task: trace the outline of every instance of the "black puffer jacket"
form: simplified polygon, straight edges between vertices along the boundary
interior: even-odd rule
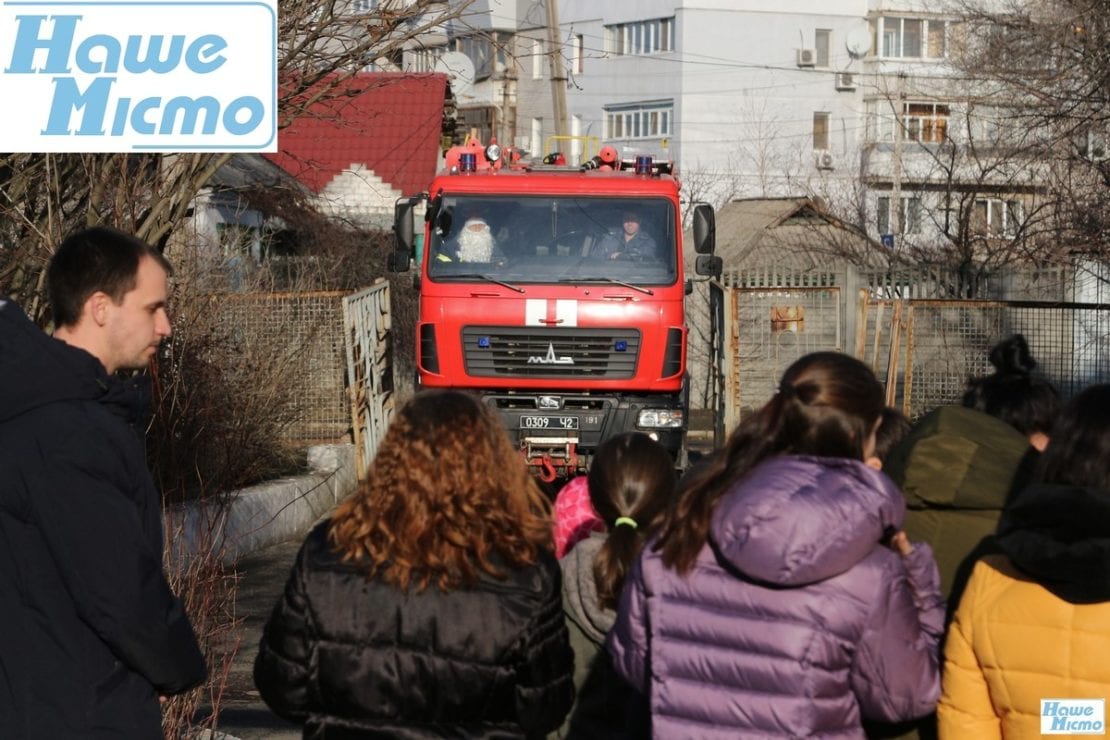
[[[0,299],[0,738],[162,738],[158,694],[176,693],[204,680],[204,660],[179,600],[172,594],[163,573],[160,500],[146,465],[143,438],[149,395],[147,378],[124,380],[108,376],[100,362],[86,352],[49,337],[31,323],[15,304]]]
[[[545,553],[536,565],[512,571],[504,582],[484,577],[476,587],[445,593],[433,587],[405,593],[394,586],[367,577],[366,567],[343,563],[328,545],[326,521],[315,528],[301,549],[284,592],[266,626],[254,670],[255,681],[266,703],[279,715],[305,725],[305,738],[504,738],[537,737],[557,728],[572,704],[573,659],[561,608],[559,567],[553,556]]]

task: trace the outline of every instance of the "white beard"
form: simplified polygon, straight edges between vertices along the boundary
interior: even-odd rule
[[[457,241],[459,249],[458,256],[460,262],[482,262],[487,263],[491,261],[493,244],[493,238],[491,233],[488,229],[477,232],[465,228],[459,235]]]

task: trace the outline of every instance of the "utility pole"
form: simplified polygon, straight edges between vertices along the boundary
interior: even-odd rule
[[[894,109],[895,118],[894,135],[894,144],[892,156],[892,182],[891,205],[893,212],[890,219],[892,231],[895,235],[896,246],[900,247],[904,231],[903,214],[901,199],[901,193],[903,162],[903,156],[905,93],[904,87],[905,75],[900,72],[897,78],[897,85],[896,98]]]
[[[553,103],[553,114],[555,121],[555,134],[561,137],[567,135],[567,117],[566,88],[567,78],[563,58],[560,29],[558,17],[558,0],[546,0],[550,73]]]

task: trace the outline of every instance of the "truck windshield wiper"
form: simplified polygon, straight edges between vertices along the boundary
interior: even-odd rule
[[[560,278],[559,283],[596,282],[604,282],[619,285],[649,295],[655,295],[653,290],[624,281],[606,276],[576,276],[570,277]]]
[[[477,273],[466,273],[462,274],[449,274],[438,276],[438,279],[451,281],[462,280],[478,280],[499,285],[519,293],[526,293],[524,289],[512,284],[488,275]]]

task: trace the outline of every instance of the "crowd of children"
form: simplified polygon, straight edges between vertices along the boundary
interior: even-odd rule
[[[857,737],[1021,738],[1041,735],[1044,699],[1051,708],[1110,696],[1110,386],[1092,386],[1062,408],[1051,385],[1037,375],[1025,339],[1015,335],[992,350],[993,375],[971,381],[962,405],[939,408],[914,423],[884,404],[884,389],[866,364],[836,352],[806,354],[786,370],[771,401],[741,422],[723,447],[677,479],[667,452],[643,433],[622,434],[600,446],[587,475],[568,482],[550,507],[527,477],[489,411],[454,390],[419,394],[402,409],[359,492],[309,537],[266,630],[254,675],[263,697],[277,713],[305,724],[307,737],[490,737],[632,738]]]

